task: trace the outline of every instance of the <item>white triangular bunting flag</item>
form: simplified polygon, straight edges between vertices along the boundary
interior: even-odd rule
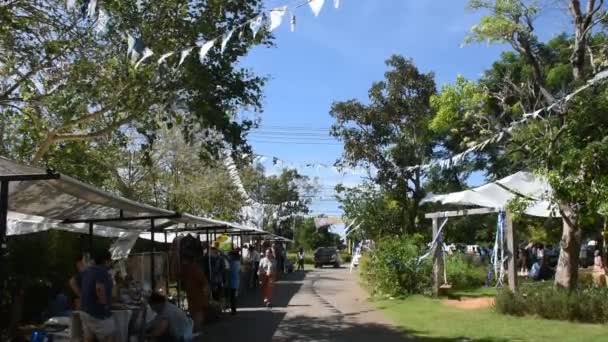
[[[317,16],[319,15],[322,8],[324,4],[324,0],[310,0],[309,3],[309,5],[312,10],[314,15]]]
[[[334,0],[333,3],[334,1],[334,5],[336,9],[338,9],[340,5],[340,0]]]
[[[193,49],[192,47],[181,51],[181,55],[180,60],[178,64],[178,67],[182,65],[182,64],[189,55]]]
[[[215,43],[215,38],[214,40],[208,41],[203,44],[200,48],[199,55],[199,61],[204,64],[204,60],[206,56]]]
[[[291,32],[295,32],[296,28],[296,17],[297,16],[293,15],[291,17]]]
[[[164,53],[159,59],[158,62],[159,65],[163,63],[166,59],[174,54],[174,52]]]
[[[145,60],[154,54],[152,50],[148,48],[145,48],[144,52],[143,50],[143,55],[141,59],[136,63],[135,68],[135,69]]]
[[[223,54],[229,41],[231,38],[234,32],[234,30],[230,30],[227,34],[224,35],[222,40],[220,53],[221,52]]]
[[[257,34],[262,27],[264,23],[264,15],[262,14],[260,14],[252,20],[251,20],[250,24],[250,28],[252,32],[253,36],[253,38],[256,38]]]
[[[275,8],[270,11],[270,22],[269,31],[273,31],[281,25],[283,18],[283,17],[287,11],[287,6],[282,6],[284,7],[279,7]]]

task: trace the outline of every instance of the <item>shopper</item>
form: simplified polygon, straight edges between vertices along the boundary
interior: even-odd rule
[[[267,307],[271,307],[271,303],[273,286],[274,278],[276,275],[276,262],[273,254],[272,249],[268,248],[265,253],[265,257],[261,259],[258,272],[260,279],[264,301],[264,303]]]

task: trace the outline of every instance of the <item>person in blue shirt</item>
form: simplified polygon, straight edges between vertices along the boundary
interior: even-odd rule
[[[154,320],[149,323],[146,328],[148,341],[169,342],[187,342],[192,340],[192,321],[187,317],[186,313],[173,304],[167,301],[165,296],[155,292],[151,294],[148,300],[149,305],[156,314]]]
[[[109,268],[111,260],[111,253],[107,250],[103,250],[96,253],[94,257],[95,265],[89,267],[82,272],[81,289],[81,310],[80,315],[82,322],[85,342],[92,342],[96,340],[100,342],[115,342],[116,326],[111,311],[111,301],[113,282],[109,272]]]
[[[238,250],[234,250],[229,254],[230,262],[230,277],[229,282],[230,284],[229,289],[229,293],[231,308],[231,314],[234,315],[237,313],[237,300],[238,290],[240,286],[240,270],[241,266],[240,261],[240,255]]]

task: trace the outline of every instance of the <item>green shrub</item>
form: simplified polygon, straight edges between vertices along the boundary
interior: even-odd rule
[[[350,263],[352,259],[351,255],[349,253],[345,252],[340,252],[340,255],[343,263]]]
[[[418,263],[417,259],[424,251],[419,247],[421,240],[417,237],[411,237],[407,236],[400,238],[388,238],[380,241],[376,249],[366,254],[360,261],[360,274],[364,283],[372,295],[397,296],[404,296],[408,295],[428,292],[430,288],[430,281],[431,267],[428,258],[423,263]]]
[[[552,283],[529,283],[522,285],[515,294],[507,289],[501,289],[496,298],[496,308],[499,313],[521,316],[526,315],[532,315],[547,319],[576,321],[590,323],[608,323],[608,288],[582,287],[576,290],[572,291],[554,287]]]
[[[459,254],[446,257],[446,270],[448,283],[452,285],[454,288],[461,289],[475,288],[484,285],[488,267],[480,265],[476,265],[472,259],[460,254]]]

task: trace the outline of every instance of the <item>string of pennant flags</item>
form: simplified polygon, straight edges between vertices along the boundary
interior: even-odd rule
[[[312,11],[315,17],[319,16],[325,4],[325,0],[306,0],[292,8],[287,5],[283,5],[266,10],[252,18],[245,21],[221,35],[206,41],[198,41],[195,45],[176,51],[167,52],[161,55],[157,60],[157,65],[164,64],[172,55],[179,55],[179,61],[177,65],[179,68],[195,49],[198,49],[198,57],[200,62],[204,63],[206,57],[210,50],[219,42],[220,44],[220,53],[223,53],[236,31],[249,29],[255,38],[260,31],[265,27],[271,32],[280,27],[284,21],[284,17],[288,12],[290,15],[290,30],[295,33],[296,27],[296,19],[295,10],[308,5]],[[155,55],[154,51],[148,47],[146,47],[141,39],[133,37],[130,33],[126,33],[127,43],[127,54],[136,69],[145,61]],[[107,13],[103,8],[99,8],[97,0],[85,0],[81,8],[82,14],[88,17],[97,19],[94,29],[95,33],[100,33],[104,32],[110,18]],[[66,6],[68,10],[74,10],[76,6],[76,0],[66,0]],[[338,9],[341,3],[340,0],[333,0],[334,7]],[[143,9],[142,0],[138,0],[137,5],[140,10]]]
[[[543,119],[542,112],[550,112],[561,107],[570,101],[580,93],[589,88],[601,82],[605,81],[608,77],[608,70],[604,70],[596,74],[586,82],[586,84],[578,88],[574,91],[548,106],[544,107],[533,112],[523,114],[522,119],[513,122],[505,129],[497,133],[491,137],[472,146],[463,152],[447,158],[439,159],[430,162],[426,164],[421,164],[407,167],[405,171],[410,171],[421,170],[425,171],[433,167],[437,167],[441,169],[447,169],[458,165],[465,160],[467,156],[473,153],[483,151],[488,146],[500,142],[513,132],[517,127],[528,123],[532,120]]]
[[[270,163],[274,166],[282,168],[299,169],[297,170],[310,169],[318,170],[323,169],[331,171],[338,175],[345,176],[345,175],[360,176],[364,176],[369,174],[368,169],[361,167],[357,167],[353,168],[349,167],[339,167],[332,164],[315,162],[306,162],[296,163],[273,156],[260,154],[253,154],[253,162],[263,164]]]

